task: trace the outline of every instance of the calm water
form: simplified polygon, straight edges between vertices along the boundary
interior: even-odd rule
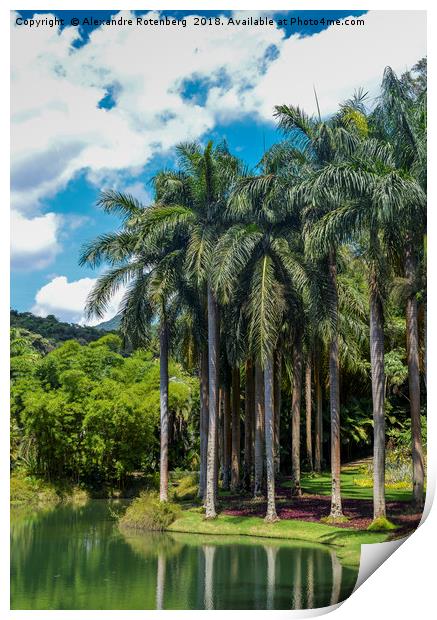
[[[240,537],[209,537],[179,534],[125,535],[119,531],[113,517],[114,512],[120,509],[120,504],[94,500],[81,507],[63,506],[45,511],[13,510],[11,528],[11,609],[280,609],[294,609],[326,606],[347,598],[355,584],[358,572],[341,566],[334,552],[324,547]]]

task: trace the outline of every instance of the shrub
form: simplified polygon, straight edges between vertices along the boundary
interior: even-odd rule
[[[384,517],[379,517],[374,519],[372,523],[368,526],[367,531],[389,531],[396,530],[397,526]]]
[[[120,526],[135,529],[160,531],[164,530],[177,518],[180,508],[175,504],[171,502],[160,502],[159,495],[155,492],[142,492],[140,496],[133,501],[119,521]]]
[[[199,477],[197,473],[190,473],[182,477],[175,483],[175,487],[173,493],[175,499],[182,500],[196,499],[198,491]]]
[[[42,504],[57,504],[61,499],[53,486],[43,481],[30,476],[20,475],[12,475],[10,482],[10,500],[12,504],[25,504],[29,505]]]

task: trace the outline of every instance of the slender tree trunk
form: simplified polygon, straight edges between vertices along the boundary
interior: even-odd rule
[[[223,490],[229,490],[230,488],[231,453],[231,414],[230,391],[228,377],[225,377],[224,390],[223,416],[224,432],[223,441],[224,439],[223,470]]]
[[[320,474],[323,455],[322,452],[323,430],[322,405],[322,389],[320,373],[320,362],[315,353],[314,358],[314,378],[316,397],[316,410],[315,433],[315,471]]]
[[[168,501],[168,455],[169,433],[168,391],[168,386],[169,382],[168,373],[168,328],[165,318],[162,317],[160,327],[160,501]]]
[[[265,447],[266,461],[267,483],[267,504],[266,521],[271,522],[278,520],[275,503],[275,483],[274,460],[273,440],[274,430],[274,405],[273,401],[274,381],[274,368],[273,353],[269,353],[266,360],[264,372],[265,417]]]
[[[407,342],[408,373],[412,439],[413,483],[413,496],[414,504],[419,508],[423,508],[424,498],[424,463],[420,411],[420,385],[419,352],[418,322],[417,313],[417,300],[414,291],[414,286],[416,266],[416,261],[411,242],[409,242],[406,249],[405,272],[408,281],[412,290],[407,299],[406,312]]]
[[[209,379],[209,421],[208,444],[207,473],[206,487],[205,518],[210,519],[217,517],[216,508],[216,497],[215,488],[217,452],[217,428],[218,406],[219,357],[218,336],[218,306],[211,289],[208,285],[208,345]]]
[[[331,253],[329,257],[329,269],[330,285],[332,300],[332,308],[335,318],[335,325],[329,348],[329,364],[330,398],[331,438],[331,470],[332,482],[331,505],[330,517],[336,519],[343,516],[342,510],[341,493],[341,481],[340,477],[341,471],[340,432],[340,400],[339,377],[338,336],[337,332],[338,318],[338,302],[336,261],[334,253]]]
[[[244,440],[244,469],[243,478],[244,488],[249,491],[251,483],[252,461],[252,443],[253,427],[252,427],[254,403],[254,372],[252,360],[248,359],[246,362],[245,372],[246,376],[245,391],[245,410],[244,423],[245,427]]]
[[[382,304],[377,289],[376,276],[372,268],[370,287],[370,349],[372,384],[373,417],[374,423],[374,452],[373,456],[374,472],[373,498],[374,502],[374,518],[386,517],[385,492],[385,417],[384,404],[385,390],[384,367],[384,333]]]
[[[309,353],[307,358],[305,372],[305,393],[306,415],[306,450],[308,463],[311,471],[313,470],[312,436],[312,383],[311,385],[312,376],[311,353]]]
[[[280,471],[280,425],[281,403],[282,366],[282,352],[280,347],[278,346],[275,352],[274,363],[275,364],[274,369],[274,448],[275,470],[275,474],[278,475]]]
[[[300,334],[296,334],[293,347],[293,381],[292,404],[292,496],[301,496],[300,475],[300,429],[301,407],[302,377],[302,340]]]
[[[224,405],[223,403],[224,389],[222,385],[219,390],[219,405],[218,428],[218,460],[217,493],[218,491],[218,482],[220,478],[220,471],[223,475],[224,451]]]
[[[425,389],[427,389],[427,303],[426,298],[423,305],[423,367],[424,379]]]
[[[232,451],[231,474],[231,489],[234,493],[239,488],[240,482],[240,369],[237,367],[232,369]]]
[[[203,500],[205,496],[206,477],[208,446],[208,428],[209,424],[208,393],[209,388],[208,383],[208,350],[207,346],[202,346],[200,357],[200,444],[200,462],[199,495]]]
[[[264,387],[263,372],[258,362],[257,361],[255,368],[255,413],[256,417],[255,422],[255,469],[254,492],[255,497],[262,495],[263,465],[263,428],[264,406]]]

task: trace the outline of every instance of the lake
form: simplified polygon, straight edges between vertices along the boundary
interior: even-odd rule
[[[122,509],[122,502],[99,500],[92,500],[81,506],[62,505],[49,509],[11,509],[11,609],[300,609],[326,606],[344,600],[353,591],[358,571],[342,566],[332,548],[290,541],[275,541],[271,539],[246,537],[199,536],[194,534],[152,533],[137,534],[120,532],[114,516]]]

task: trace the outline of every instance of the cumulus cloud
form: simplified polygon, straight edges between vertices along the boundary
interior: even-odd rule
[[[195,139],[212,129],[219,118],[235,116],[244,108],[245,91],[258,80],[264,70],[266,50],[281,43],[284,33],[277,29],[249,29],[242,26],[230,29],[217,26],[196,28],[191,17],[187,28],[101,27],[91,33],[87,44],[77,48],[72,45],[78,34],[77,28],[69,27],[60,31],[53,28],[30,29],[12,25],[12,160],[13,164],[12,195],[15,206],[21,210],[34,208],[42,198],[53,195],[80,171],[87,170],[90,178],[99,181],[111,172],[141,167],[155,154],[171,148],[179,141]],[[185,95],[185,90],[200,80],[213,94],[203,106]],[[98,106],[110,91],[113,101],[111,109]],[[133,18],[131,13],[124,11],[119,14]],[[147,17],[159,17],[156,12]]]
[[[41,269],[50,264],[61,249],[58,239],[62,218],[54,213],[47,213],[43,215],[34,217],[26,217],[14,210],[11,212],[11,266],[16,269],[28,270]]]
[[[315,112],[313,85],[317,90],[323,113],[329,113],[358,86],[374,88],[380,80],[384,67],[389,64],[397,70],[404,70],[425,54],[425,12],[403,11],[373,11],[363,16],[366,26],[333,26],[313,36],[294,35],[287,39],[283,29],[221,26],[195,27],[190,16],[187,27],[147,28],[140,26],[99,27],[91,32],[88,43],[78,48],[72,45],[79,35],[77,27],[29,29],[12,25],[12,195],[14,203],[21,211],[32,208],[43,198],[54,194],[79,172],[86,170],[91,180],[100,183],[109,175],[124,170],[140,170],[155,154],[168,150],[180,141],[198,138],[218,124],[249,114],[271,120],[273,106],[279,102],[293,102]],[[99,106],[109,93],[112,101],[110,109]],[[149,13],[146,18],[159,18],[159,13]],[[134,19],[128,10],[119,14]]]
[[[368,90],[370,98],[376,97],[385,66],[390,66],[397,72],[402,72],[410,68],[422,57],[426,55],[426,11],[371,11],[359,18],[365,21],[365,26],[334,26],[309,37],[301,37],[297,34],[283,41],[278,58],[269,67],[250,94],[249,106],[259,106],[259,112],[267,118],[271,115],[273,107],[279,103],[292,103],[300,106],[310,113],[317,113],[314,93],[315,87],[323,115],[333,113],[340,102],[350,97],[358,86]]]
[[[88,295],[96,282],[96,279],[90,278],[84,278],[70,282],[65,276],[56,276],[48,283],[39,289],[35,297],[35,303],[31,310],[35,315],[44,317],[50,314],[55,315],[58,319],[69,322],[85,325],[95,325],[103,321],[108,320],[117,314],[118,309],[124,293],[124,289],[120,289],[113,297],[103,318],[97,318],[87,319],[84,312],[84,309]]]

